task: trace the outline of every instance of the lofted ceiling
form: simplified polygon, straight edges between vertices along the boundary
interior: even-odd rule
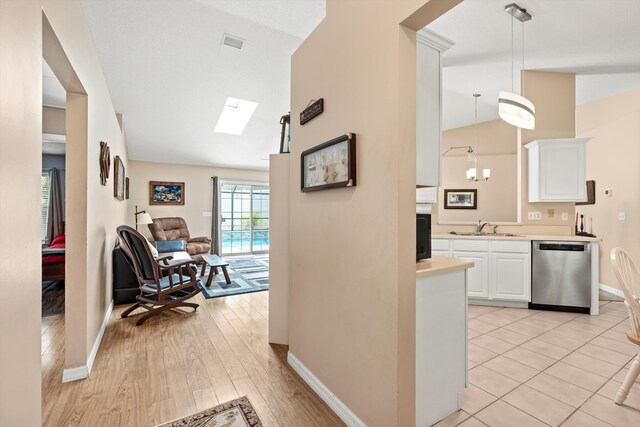
[[[640,0],[518,0],[517,4],[532,14],[532,20],[525,23],[525,70],[576,72],[576,102],[580,104],[640,86],[640,27],[637,23],[637,17],[640,13]],[[504,6],[513,2],[493,0],[466,0],[426,27],[454,41],[455,45],[443,54],[443,128],[449,129],[472,124],[474,119],[473,93],[479,93],[478,121],[498,119],[497,97],[500,90],[511,90],[511,16],[504,12]],[[522,66],[522,23],[514,21],[515,57],[515,89],[519,91],[519,71]]]
[[[268,153],[279,152],[280,117],[288,112],[290,107],[290,57],[303,40],[324,17],[324,0],[225,1],[221,0],[81,0],[116,111],[124,115],[124,125],[130,159],[174,163],[258,169],[268,169]],[[241,136],[214,133],[214,128],[227,96],[260,103]],[[224,32],[246,40],[242,51],[221,44]]]
[[[263,169],[268,167],[267,155],[278,151],[280,134],[279,118],[290,110],[290,57],[303,40],[325,17],[325,0],[81,0],[116,111],[123,114],[130,159],[187,164]],[[533,15],[533,19],[525,24],[525,69],[577,73],[577,104],[583,103],[640,86],[640,27],[634,22],[640,11],[640,0],[521,0],[517,3]],[[443,127],[447,129],[473,124],[473,93],[480,93],[479,122],[497,118],[497,95],[499,90],[510,90],[512,73],[517,91],[522,57],[521,46],[522,24],[515,22],[516,73],[511,72],[511,18],[503,9],[510,1],[486,0],[466,0],[427,27],[456,43],[443,57]],[[217,134],[213,131],[227,96],[260,103],[241,136]],[[43,67],[44,104],[64,106],[64,97],[45,63]],[[242,51],[220,44],[224,32],[247,40]]]

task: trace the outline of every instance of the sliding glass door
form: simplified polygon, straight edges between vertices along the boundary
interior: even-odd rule
[[[221,229],[222,253],[227,255],[232,254],[240,254],[263,253],[269,251],[269,187],[262,185],[254,185],[238,183],[222,183],[221,188],[221,217],[222,225]]]

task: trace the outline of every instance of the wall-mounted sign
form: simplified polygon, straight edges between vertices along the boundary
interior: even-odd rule
[[[323,98],[317,100],[313,100],[300,114],[300,125],[303,125],[311,120],[317,116],[323,113]]]

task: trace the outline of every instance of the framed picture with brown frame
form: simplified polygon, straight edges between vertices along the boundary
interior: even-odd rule
[[[477,209],[477,189],[444,189],[444,209]]]
[[[119,156],[116,155],[114,162],[114,197],[118,200],[123,201],[125,198],[125,169],[124,165]]]
[[[307,192],[344,187],[352,187],[356,185],[356,135],[351,133],[340,136],[303,152],[301,156],[301,192]]]
[[[185,182],[175,182],[151,181],[149,188],[149,205],[185,205]]]

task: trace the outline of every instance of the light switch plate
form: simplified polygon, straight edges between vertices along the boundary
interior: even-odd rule
[[[541,220],[541,212],[537,211],[533,211],[535,212],[528,212],[528,219],[531,220]]]
[[[607,197],[611,197],[612,195],[612,189],[610,188],[606,188],[608,189],[604,189],[604,195]]]
[[[568,219],[568,214],[567,212],[563,212],[561,217],[563,221],[567,221]]]
[[[212,212],[208,211],[210,212],[202,212],[202,216],[205,217],[212,217]]]
[[[626,219],[626,215],[625,212],[618,212],[618,220],[623,221]]]

